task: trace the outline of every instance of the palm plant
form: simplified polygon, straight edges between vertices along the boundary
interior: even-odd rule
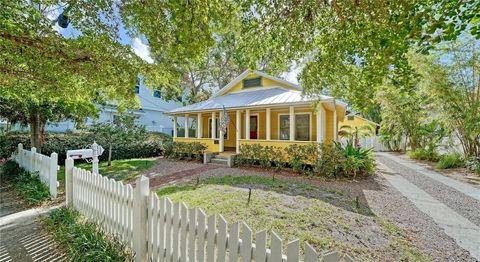
[[[342,125],[339,130],[338,134],[343,137],[347,137],[348,141],[348,143],[352,144],[356,147],[359,147],[359,142],[360,138],[370,136],[373,134],[373,127],[370,125],[362,125],[353,127],[349,125]]]

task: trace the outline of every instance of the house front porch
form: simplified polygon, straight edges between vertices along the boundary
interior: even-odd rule
[[[343,108],[335,108],[334,103],[324,102],[315,107],[311,103],[283,106],[258,108],[258,107],[221,110],[215,110],[199,112],[191,112],[172,115],[174,123],[174,141],[183,142],[200,142],[207,146],[206,151],[215,153],[230,152],[239,153],[241,145],[248,144],[259,144],[263,146],[287,147],[293,144],[324,143],[329,143],[337,140],[337,117],[337,109],[343,110]],[[228,126],[224,134],[220,128],[220,123],[228,113]]]

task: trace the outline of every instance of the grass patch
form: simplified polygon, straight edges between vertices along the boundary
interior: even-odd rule
[[[131,178],[139,174],[140,171],[148,169],[154,166],[156,161],[155,159],[126,159],[124,160],[113,160],[110,167],[107,166],[108,162],[103,161],[99,163],[99,170],[100,174],[119,181]],[[92,169],[92,163],[80,162],[80,160],[76,160],[75,166],[81,168],[91,171]],[[61,166],[57,176],[58,176],[58,180],[64,180],[65,172],[64,166]]]
[[[458,168],[461,167],[465,167],[466,162],[461,153],[453,153],[449,154],[448,154],[442,155],[439,161],[436,166],[439,169]]]
[[[1,176],[1,180],[11,182],[16,192],[25,200],[28,205],[39,205],[45,202],[50,199],[50,195],[48,187],[39,180],[38,174],[34,173],[33,175],[29,172],[20,167],[15,161],[9,159],[2,167]]]
[[[77,211],[67,208],[61,208],[53,211],[48,217],[43,219],[45,226],[52,234],[54,239],[61,244],[66,251],[71,261],[133,261],[133,254],[128,248],[115,237],[110,237],[94,223],[82,220],[80,215]]]
[[[175,202],[184,201],[191,207],[199,207],[203,209],[209,214],[215,213],[220,214],[230,223],[244,220],[255,232],[263,229],[274,231],[286,242],[299,238],[301,242],[307,241],[319,251],[334,250],[349,254],[359,261],[368,260],[376,260],[391,261],[400,260],[400,257],[412,258],[419,254],[419,260],[426,260],[411,243],[405,237],[401,230],[393,225],[384,223],[376,216],[349,211],[340,206],[334,204],[340,202],[350,202],[354,205],[353,198],[335,190],[325,190],[313,185],[259,176],[226,176],[207,179],[198,184],[175,185],[162,188],[157,191],[158,196],[167,196]],[[248,193],[248,188],[253,188],[251,202],[247,205]],[[331,199],[320,199],[314,195],[327,196]]]

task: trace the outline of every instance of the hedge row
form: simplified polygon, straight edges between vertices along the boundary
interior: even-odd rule
[[[199,160],[203,160],[203,154],[207,147],[203,143],[197,142],[177,142],[169,141],[164,143],[163,147],[164,151],[164,157],[172,159],[182,159],[191,160],[195,159]]]
[[[351,177],[355,177],[358,175],[369,175],[373,174],[375,162],[371,154],[371,149],[356,148],[349,144],[344,146],[340,143],[332,144],[322,144],[318,145],[313,143],[301,145],[294,144],[284,148],[272,146],[263,146],[259,144],[251,144],[241,145],[239,154],[235,157],[235,162],[237,166],[252,165],[259,165],[265,168],[273,167],[280,169],[286,166],[290,167],[296,172],[329,177],[337,176],[341,175]]]
[[[162,133],[149,133],[145,139],[141,141],[136,141],[130,144],[116,144],[112,149],[112,160],[119,159],[124,159],[150,157],[158,156],[162,154],[162,142],[165,141],[171,140],[171,137]],[[46,133],[44,137],[44,142],[42,150],[43,154],[48,155],[54,152],[58,153],[59,163],[61,164],[65,161],[67,150],[84,148],[93,143],[92,135],[87,132],[80,132],[78,133]],[[16,150],[18,143],[22,143],[25,148],[30,148],[30,141],[29,134],[25,133],[11,133],[4,135],[0,135],[0,158],[6,158],[10,156],[12,152]],[[108,156],[107,148],[106,144],[101,141],[97,141],[100,145],[104,145],[105,151],[100,158],[101,161],[105,161]]]

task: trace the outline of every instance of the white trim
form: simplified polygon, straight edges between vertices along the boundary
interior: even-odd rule
[[[269,86],[267,87],[255,87],[244,89],[241,90],[228,93],[227,95],[234,94],[250,92],[255,91],[261,90],[278,89],[282,89],[287,91],[296,92],[301,92],[299,91],[292,90],[281,86]]]
[[[203,132],[203,120],[202,113],[197,113],[197,138],[202,138]]]
[[[186,138],[189,138],[189,114],[185,114],[184,131],[185,129],[184,133],[184,137]]]
[[[300,141],[301,142],[314,142],[316,141],[312,141],[313,135],[313,131],[312,126],[313,128],[312,112],[296,112],[295,115],[301,115],[308,114],[309,116],[309,140],[307,141]],[[289,116],[289,113],[279,113],[277,119],[278,117],[278,132],[277,136],[279,141],[291,141],[289,140],[281,140],[280,137],[280,117],[281,115],[285,116]],[[269,140],[272,141],[277,141],[275,140]],[[299,141],[299,140],[293,140],[295,141]],[[296,133],[296,129],[295,130],[295,135]],[[294,127],[296,128],[296,126]]]
[[[328,99],[322,100],[316,101],[318,100],[306,101],[305,101],[290,103],[266,104],[250,106],[232,107],[226,107],[226,109],[231,110],[238,110],[255,109],[259,108],[260,109],[264,108],[269,107],[273,109],[275,107],[281,107],[290,106],[292,105],[296,107],[299,105],[306,105],[311,107],[313,102],[319,102],[323,103],[328,102],[332,102],[333,104],[333,99],[329,98]],[[166,114],[171,115],[190,113],[196,113],[201,112],[205,113],[210,112],[215,112],[219,110],[223,110],[223,108],[212,108],[208,109],[194,110],[170,112],[166,112]],[[345,108],[347,107],[347,104],[343,103],[344,102],[337,101],[336,104],[341,106]]]
[[[173,116],[173,137],[176,138],[177,138],[177,116]]]
[[[239,110],[238,110],[234,112],[236,112],[236,150],[237,154],[240,153],[240,146],[239,141],[241,138],[241,111]]]
[[[266,140],[271,140],[271,108],[266,108],[266,113],[265,111],[266,119]]]
[[[223,94],[244,79],[251,73],[257,74],[258,75],[269,79],[289,86],[300,91],[303,90],[300,86],[292,83],[283,79],[269,75],[260,71],[247,69],[242,73],[221,89],[212,95],[212,97],[216,97]]]
[[[212,121],[210,122],[212,122],[210,126],[211,134],[210,138],[215,139],[216,139],[216,123],[213,122],[216,121],[216,112],[212,112],[211,115],[210,119],[212,119]]]

